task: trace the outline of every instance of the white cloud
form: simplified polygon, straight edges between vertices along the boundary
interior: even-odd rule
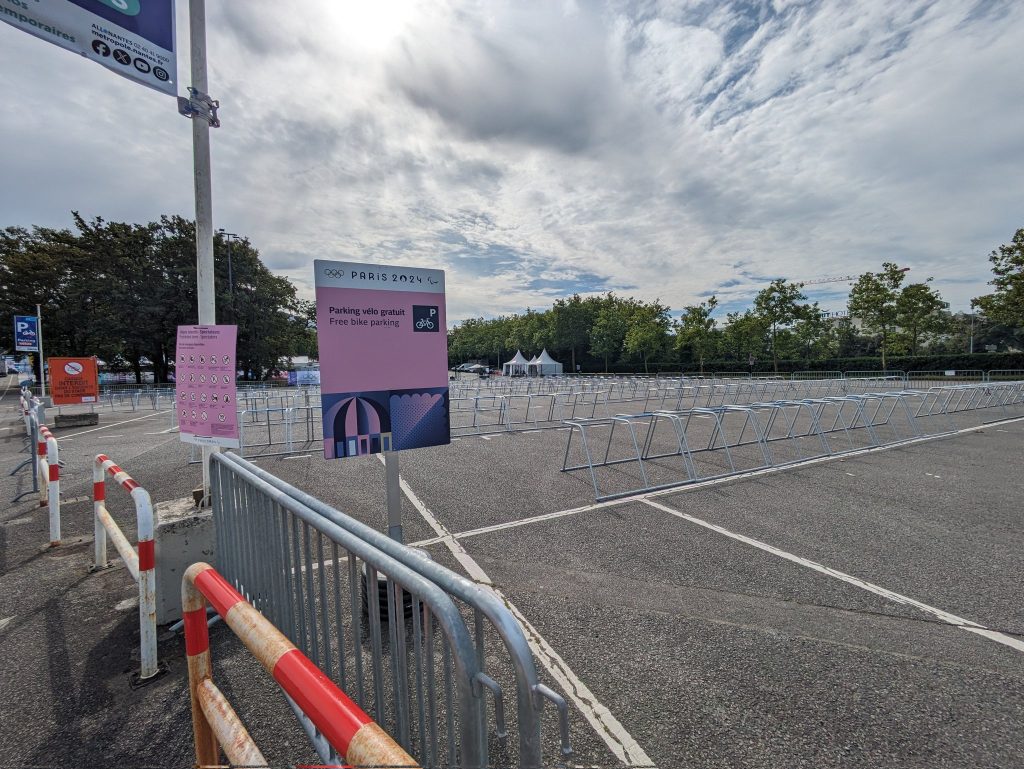
[[[314,257],[439,265],[449,270],[451,318],[542,307],[564,292],[618,290],[682,307],[710,290],[735,302],[751,297],[771,275],[803,279],[875,269],[887,259],[912,267],[912,277],[932,276],[956,309],[987,289],[987,253],[1023,225],[1019,202],[1024,196],[1024,92],[1017,62],[1024,10],[1018,3],[921,2],[627,3],[606,5],[495,0],[437,3],[306,3],[302,14],[286,13],[272,0],[210,5],[211,95],[222,100],[223,127],[213,133],[216,225],[250,236],[268,263],[307,291]],[[4,146],[0,225],[69,224],[68,211],[139,221],[192,210],[190,131],[171,101],[11,28],[0,24],[0,64],[6,73],[7,108],[0,116]],[[179,6],[179,36],[187,43],[186,3]],[[182,83],[187,83],[187,44],[178,59]]]

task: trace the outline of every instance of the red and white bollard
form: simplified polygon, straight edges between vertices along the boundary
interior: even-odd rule
[[[39,474],[46,484],[40,483],[40,506],[48,506],[49,518],[50,546],[54,547],[60,545],[61,535],[60,504],[60,478],[59,451],[57,441],[45,425],[39,425],[37,446]]]
[[[149,679],[159,672],[157,656],[154,524],[153,508],[149,493],[104,454],[98,454],[95,460],[93,471],[94,539],[95,569],[103,569],[108,565],[106,548],[108,535],[139,587],[140,638],[141,642],[139,681]],[[137,524],[137,552],[110,515],[105,506],[105,472],[110,474],[131,496],[135,504]]]

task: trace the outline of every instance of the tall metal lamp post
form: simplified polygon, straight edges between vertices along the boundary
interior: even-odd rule
[[[231,309],[231,321],[234,322],[235,318],[235,306],[233,296],[233,275],[231,251],[232,241],[239,236],[235,233],[226,232],[222,227],[216,231],[226,240],[227,251],[227,255],[229,299],[229,305]]]

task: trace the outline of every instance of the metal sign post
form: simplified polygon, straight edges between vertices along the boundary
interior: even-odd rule
[[[400,478],[399,453],[392,451],[387,451],[382,454],[384,460],[386,479],[386,494],[388,525],[388,535],[399,543],[403,543]]]
[[[188,89],[190,98],[178,97],[178,112],[192,120],[196,224],[198,325],[214,325],[216,321],[215,297],[211,166],[209,129],[220,125],[217,115],[218,102],[208,97],[205,14],[205,0],[190,0],[190,56],[192,84]],[[202,445],[202,505],[208,504],[210,492],[210,456],[219,449],[215,446]]]
[[[41,388],[40,399],[45,402],[46,392],[46,369],[45,358],[43,352],[43,339],[41,313],[41,305],[37,304],[37,331],[40,377]]]

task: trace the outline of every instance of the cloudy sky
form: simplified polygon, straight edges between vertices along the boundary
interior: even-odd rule
[[[956,310],[987,289],[988,253],[1024,225],[1024,4],[1018,0],[912,0],[608,2],[503,0],[407,2],[336,0],[208,0],[210,93],[221,101],[223,126],[213,133],[215,225],[250,237],[268,265],[310,295],[314,257],[446,268],[450,319],[547,307],[558,296],[613,290],[681,308],[715,292],[726,310],[742,306],[773,277],[806,280],[878,269],[884,260],[910,267],[912,279],[930,277]],[[2,23],[0,49],[5,107],[0,113],[0,225],[69,226],[71,209],[113,220],[150,221],[167,212],[192,216],[191,129],[170,99]],[[187,2],[178,0],[179,82],[188,84]],[[811,293],[827,309],[842,309],[848,287],[838,282]]]

